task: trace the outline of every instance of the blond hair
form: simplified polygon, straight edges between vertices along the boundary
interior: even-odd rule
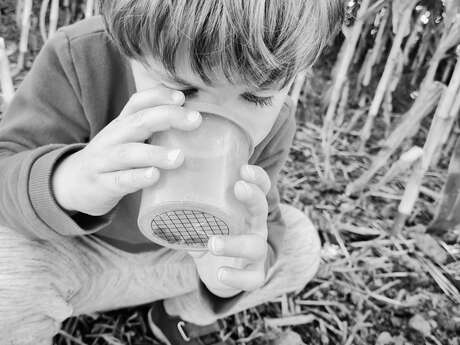
[[[171,75],[175,75],[176,54],[180,44],[185,44],[188,52],[188,60],[193,71],[199,75],[204,82],[211,84],[216,71],[222,72],[230,82],[246,84],[256,88],[267,87],[275,85],[284,86],[300,71],[306,69],[314,63],[329,40],[339,29],[343,20],[344,10],[341,0],[100,0],[99,9],[102,14],[107,32],[125,55],[148,66],[147,58],[152,57],[160,62]]]

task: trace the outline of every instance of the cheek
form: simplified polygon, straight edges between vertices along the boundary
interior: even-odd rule
[[[257,108],[250,117],[251,121],[250,125],[254,133],[254,137],[255,145],[259,144],[264,138],[268,135],[276,121],[281,109],[283,102],[279,103],[281,104],[274,103],[273,106],[265,108]]]

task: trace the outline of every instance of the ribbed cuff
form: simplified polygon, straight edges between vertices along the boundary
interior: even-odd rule
[[[72,236],[87,235],[98,231],[106,226],[111,222],[117,207],[114,207],[111,211],[104,215],[100,216],[93,216],[82,213],[78,213],[72,216],[65,211],[57,202],[52,192],[51,179],[51,175],[58,160],[85,147],[86,143],[77,143],[67,145],[49,152],[39,157],[33,164],[30,171],[29,181],[28,185],[31,204],[39,219],[48,227],[53,231],[68,236]]]

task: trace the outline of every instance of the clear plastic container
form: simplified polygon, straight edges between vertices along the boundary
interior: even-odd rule
[[[156,184],[143,190],[139,212],[138,223],[140,230],[147,238],[161,245],[175,249],[194,250],[206,250],[209,237],[213,235],[231,235],[245,232],[247,211],[234,195],[234,184],[241,178],[239,172],[242,165],[247,164],[254,148],[252,139],[242,127],[225,117],[213,113],[201,112],[202,122],[197,129],[190,131],[174,129],[154,133],[150,139],[151,144],[180,149],[184,152],[184,162],[179,168],[171,170],[161,170],[159,179]]]

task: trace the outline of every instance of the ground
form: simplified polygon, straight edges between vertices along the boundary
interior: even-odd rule
[[[451,257],[445,260],[442,266],[437,263],[438,248],[425,246],[432,238],[425,233],[426,227],[433,217],[436,201],[433,197],[440,193],[446,178],[446,169],[449,157],[447,152],[441,165],[430,172],[423,185],[433,193],[422,194],[402,233],[392,234],[392,226],[404,185],[404,176],[387,185],[386,194],[346,196],[344,192],[348,183],[362,174],[369,166],[369,161],[378,149],[379,137],[382,133],[377,122],[371,147],[360,153],[353,127],[341,136],[330,161],[335,177],[335,183],[326,183],[321,175],[323,168],[323,155],[320,138],[327,92],[331,78],[330,74],[338,51],[337,44],[327,49],[301,94],[297,111],[298,127],[289,158],[283,170],[278,184],[282,201],[292,205],[308,214],[319,230],[323,245],[321,268],[314,280],[296,295],[290,295],[227,318],[224,336],[239,340],[239,344],[264,344],[276,330],[268,326],[267,318],[279,318],[296,315],[311,315],[307,323],[296,325],[291,321],[282,328],[297,331],[307,344],[460,344],[460,308],[458,302],[458,263],[459,255],[457,234],[441,241],[451,250]],[[55,344],[158,344],[145,324],[148,305],[103,313],[70,318],[64,323],[60,334],[55,337]],[[15,45],[19,36],[15,21],[15,0],[3,0],[0,5],[0,35],[6,39],[13,66],[16,58]],[[32,30],[25,71],[14,79],[18,86],[42,44],[35,21]],[[411,103],[407,93],[401,92],[395,107],[401,114]],[[351,116],[360,108],[354,104],[348,104],[346,114]],[[415,138],[423,143],[429,121]]]

